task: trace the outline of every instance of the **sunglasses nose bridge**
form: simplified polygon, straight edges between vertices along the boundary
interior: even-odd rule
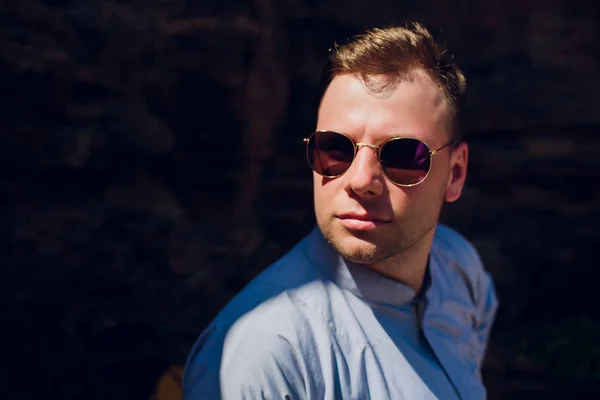
[[[382,168],[380,158],[380,151],[382,146],[373,144],[356,142],[355,145],[355,152],[353,161],[352,165],[356,163],[359,156],[359,152],[361,148],[366,147],[373,150],[375,154],[376,160],[377,158],[376,164],[371,165],[379,170]],[[371,164],[372,161],[368,161],[367,163]]]
[[[359,148],[366,147],[379,151],[381,148],[381,146],[372,144],[358,142],[358,143],[354,144],[356,145],[357,151],[361,149]]]
[[[371,149],[374,150],[378,158],[379,158],[380,152],[382,146],[380,145],[371,144],[367,143],[362,143],[358,142],[356,143],[355,144],[355,157],[357,156],[359,151],[362,147],[366,147]]]

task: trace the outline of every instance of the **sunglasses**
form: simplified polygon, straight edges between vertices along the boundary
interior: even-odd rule
[[[368,147],[377,151],[380,165],[384,174],[390,181],[399,186],[408,187],[417,185],[424,181],[430,172],[433,156],[446,147],[455,142],[451,141],[436,150],[431,150],[427,144],[419,139],[408,137],[395,137],[380,145],[376,145],[356,142],[344,134],[332,131],[322,130],[314,132],[310,137],[303,139],[306,144],[307,159],[312,169],[319,175],[329,178],[335,178],[344,174],[350,167],[358,151],[363,147]]]

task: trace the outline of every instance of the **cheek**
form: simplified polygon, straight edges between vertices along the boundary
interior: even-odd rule
[[[318,175],[313,177],[313,186],[314,206],[317,217],[327,218],[329,214],[335,212],[335,199],[339,196],[339,192],[344,189],[339,187],[339,180],[333,179],[334,180],[324,178]]]
[[[397,220],[405,220],[427,213],[431,205],[431,189],[422,184],[416,187],[406,188],[395,187],[397,188],[390,190],[390,203],[394,214]]]
[[[409,190],[404,196],[395,202],[394,213],[403,217],[415,219],[422,222],[428,220],[433,216],[437,216],[441,207],[444,191],[439,184],[433,184],[433,182],[425,182],[420,185]]]
[[[428,184],[432,189],[430,190],[436,190],[433,188],[445,188],[448,181],[450,169],[449,168],[449,160],[441,154],[436,156],[438,159],[433,162],[432,168],[424,184]]]
[[[401,218],[409,212],[411,208],[411,204],[414,200],[413,201],[413,196],[408,196],[407,193],[401,192],[403,193],[390,193],[390,203],[393,213],[397,218]]]
[[[322,179],[323,178],[317,175],[313,179],[314,203],[315,209],[318,214],[322,213],[322,210],[326,210],[329,206],[327,200],[331,198],[327,185],[323,185]]]

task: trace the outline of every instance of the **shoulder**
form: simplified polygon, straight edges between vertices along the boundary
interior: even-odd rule
[[[266,269],[250,282],[230,301],[223,308],[214,320],[215,324],[228,329],[242,326],[246,329],[272,329],[276,326],[269,322],[278,319],[282,322],[286,322],[290,326],[295,326],[301,323],[302,315],[306,308],[306,300],[325,301],[325,288],[328,279],[320,273],[306,256],[303,249],[303,242],[300,243]]]
[[[215,321],[202,334],[192,350],[186,364],[183,385],[184,399],[191,400],[209,398],[221,398],[225,399],[252,398],[269,393],[271,397],[284,393],[290,393],[291,389],[297,390],[303,386],[304,377],[298,366],[301,360],[299,356],[297,347],[289,338],[285,331],[285,314],[275,312],[272,318],[267,318],[263,315],[253,312],[242,317],[229,326],[219,325],[219,321]]]
[[[249,284],[228,303],[197,340],[188,357],[185,370],[184,389],[187,393],[200,393],[202,398],[209,398],[225,386],[249,391],[248,385],[261,390],[275,390],[288,384],[283,381],[288,378],[295,382],[303,379],[299,365],[306,354],[315,348],[309,343],[317,317],[311,312],[307,299],[314,302],[326,301],[323,281],[310,267],[300,251],[293,250],[272,265]],[[295,389],[291,386],[287,391],[293,393]],[[185,399],[198,398],[191,395]]]
[[[452,268],[458,268],[463,274],[467,274],[470,278],[474,278],[478,275],[484,273],[484,267],[479,253],[473,243],[460,233],[446,225],[439,224],[436,229],[433,242],[432,251],[442,258],[444,262]]]
[[[437,227],[432,248],[432,254],[440,264],[441,268],[438,268],[438,275],[446,276],[449,279],[454,281],[458,279],[464,283],[472,300],[477,304],[483,302],[488,292],[493,289],[491,278],[485,268],[479,253],[473,243],[464,236],[455,230],[445,225],[441,224]],[[452,286],[456,289],[453,283],[448,283]]]
[[[458,260],[469,260],[473,257],[479,257],[478,253],[473,243],[455,229],[443,224],[438,224],[434,237],[434,246],[440,251],[444,253],[448,256]]]
[[[292,299],[288,291],[284,291],[262,302],[241,315],[222,315],[216,318],[202,334],[191,351],[186,364],[184,380],[184,399],[189,400],[208,398],[237,399],[244,398],[282,398],[288,394],[296,398],[302,398],[301,393],[308,378],[304,372],[304,360],[316,358],[316,348],[310,345],[312,321],[302,312]]]
[[[479,254],[474,245],[465,237],[450,227],[443,225],[439,225],[436,231],[432,248],[432,256],[436,257],[436,262],[432,263],[436,269],[437,276],[445,280],[443,285],[447,293],[451,292],[453,296],[468,296],[474,308],[476,315],[474,326],[479,335],[481,345],[480,349],[479,362],[481,362],[487,344],[489,332],[494,321],[499,304],[492,277],[485,269]],[[465,290],[459,290],[461,281]]]

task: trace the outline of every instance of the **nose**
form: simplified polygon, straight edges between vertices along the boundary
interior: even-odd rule
[[[345,176],[347,180],[346,185],[347,189],[355,193],[360,196],[374,197],[382,194],[384,187],[384,179],[383,172],[380,165],[378,155],[378,146],[370,145],[359,145],[355,158]]]

